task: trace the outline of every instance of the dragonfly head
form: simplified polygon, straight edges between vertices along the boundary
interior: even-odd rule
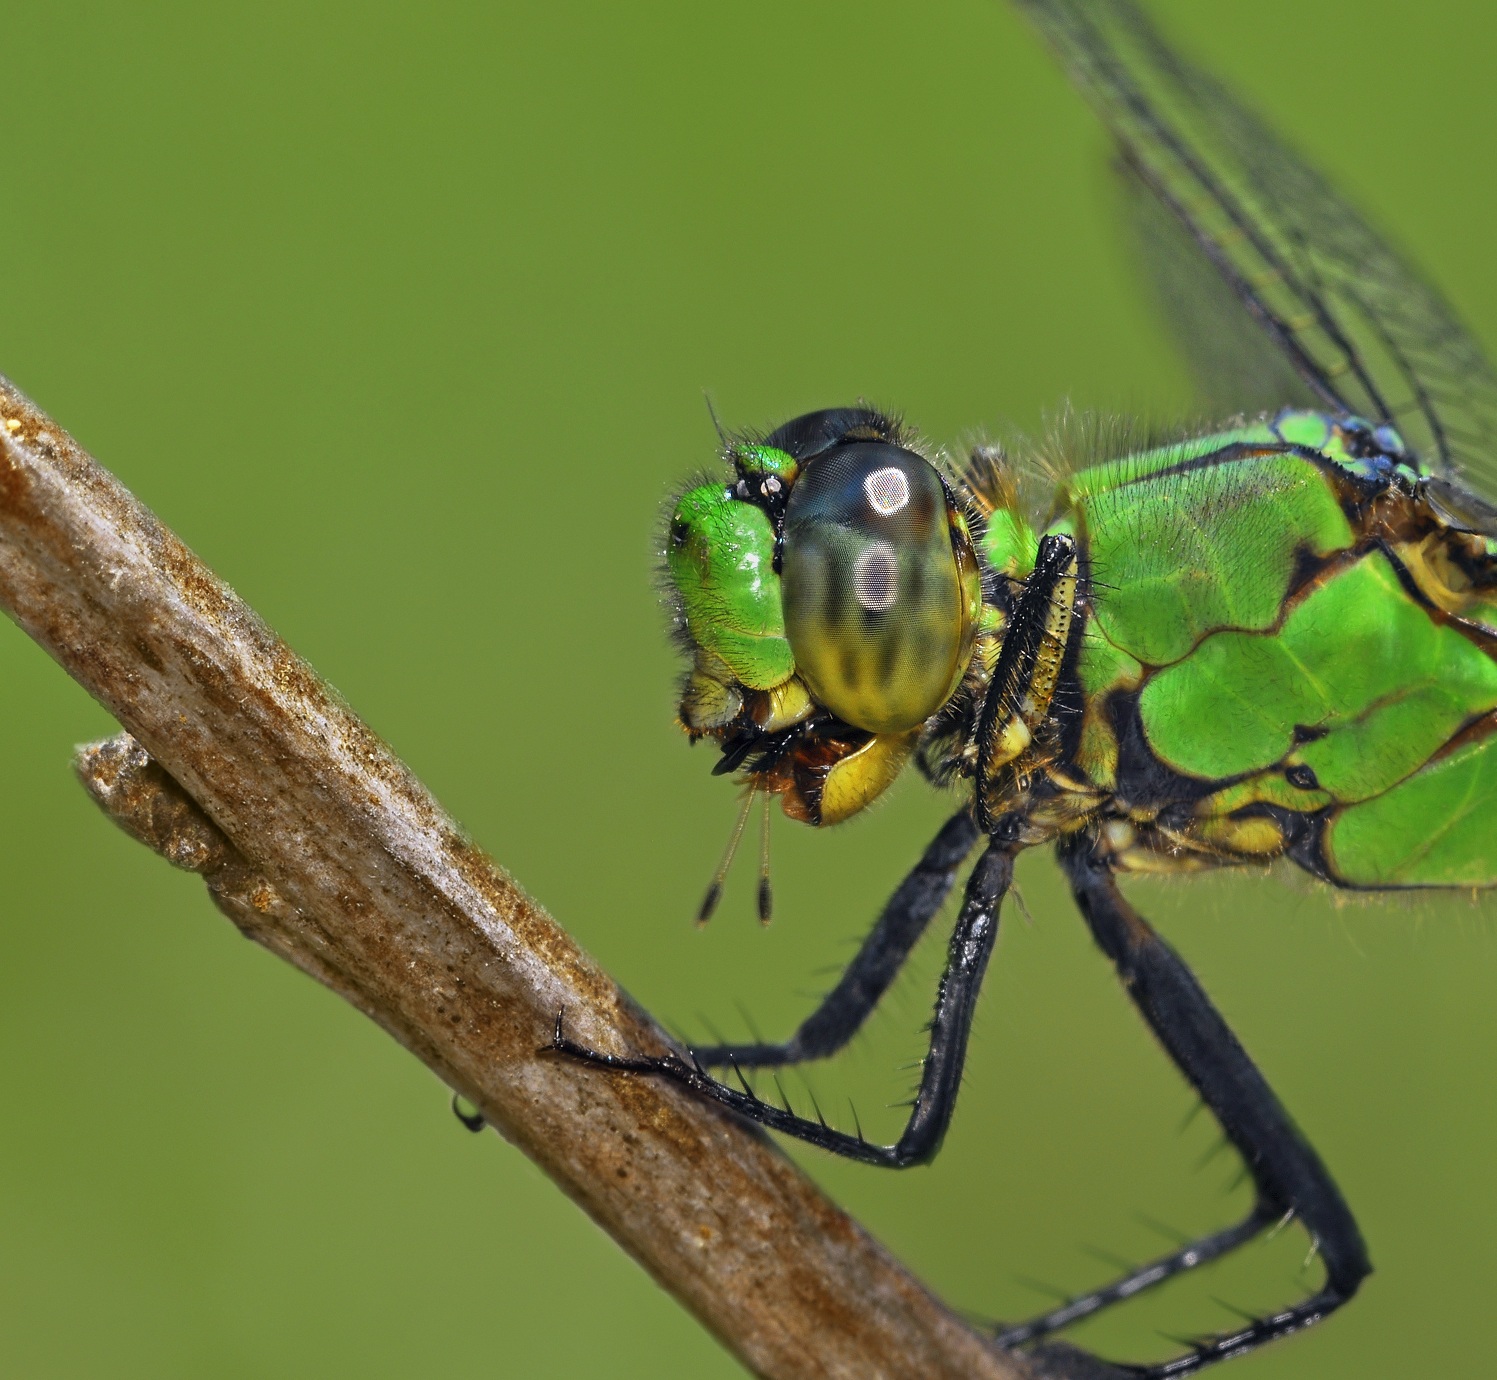
[[[729,769],[743,766],[753,785],[782,794],[787,814],[824,824],[858,811],[893,781],[921,725],[947,702],[967,671],[982,611],[981,577],[963,504],[902,425],[867,408],[807,413],[761,439],[728,442],[726,481],[692,487],[676,503],[668,525],[666,565],[691,663],[679,710],[687,732],[720,740]]]

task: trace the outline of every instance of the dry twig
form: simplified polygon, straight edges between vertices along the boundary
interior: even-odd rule
[[[607,1050],[658,1051],[665,1038],[544,912],[467,839],[387,747],[166,528],[31,403],[0,378],[0,604],[130,731],[80,752],[78,768],[88,788],[115,820],[172,861],[202,873],[217,904],[244,932],[351,1001],[478,1107],[758,1375],[780,1377],[1023,1377],[1028,1368],[986,1346],[756,1131],[653,1080],[601,1076],[540,1052],[561,1009],[578,1037]]]

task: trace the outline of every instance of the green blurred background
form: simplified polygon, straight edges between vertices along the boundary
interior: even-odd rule
[[[1189,410],[1189,387],[1128,265],[1093,120],[1016,16],[989,0],[929,4],[185,5],[6,4],[0,366],[187,540],[343,692],[485,846],[651,1009],[690,1032],[790,1029],[947,808],[912,778],[868,818],[827,834],[776,828],[778,916],[761,933],[742,877],[706,932],[689,921],[731,821],[734,795],[671,725],[675,665],[654,593],[652,547],[662,500],[714,455],[704,388],[729,425],[759,425],[866,395],[948,444],[1009,422],[1034,430],[1061,401],[1165,416]],[[69,778],[70,745],[111,731],[105,715],[10,624],[1,625],[0,1372],[7,1376],[735,1376],[737,1366],[516,1151],[460,1131],[434,1078],[350,1008],[237,936],[199,888],[109,827]],[[1237,876],[1130,889],[1185,952],[1338,1175],[1367,1232],[1379,1273],[1343,1317],[1233,1369],[1262,1377],[1489,1374],[1497,953],[1489,912],[1462,899],[1345,903],[1303,881]],[[957,1123],[936,1166],[900,1176],[804,1157],[833,1193],[957,1305],[1014,1318],[1047,1302],[1021,1275],[1074,1290],[1108,1275],[1088,1246],[1137,1259],[1165,1245],[1145,1216],[1191,1231],[1222,1223],[1246,1202],[1232,1163],[1127,1006],[1041,855],[1020,867],[1031,923],[1011,910],[983,1003]],[[1488,340],[1497,340],[1491,159],[1493,14],[1473,6],[1174,0],[1154,6],[1181,41],[1240,84],[1416,254]],[[1295,1232],[1082,1334],[1118,1355],[1159,1351],[1159,1332],[1192,1332],[1286,1300],[1300,1287],[1304,1239]],[[847,1060],[811,1073],[822,1103],[892,1132],[939,962],[938,938]]]

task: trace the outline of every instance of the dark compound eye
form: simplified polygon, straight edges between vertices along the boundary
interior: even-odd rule
[[[791,491],[785,515],[782,575],[785,626],[799,673],[820,703],[850,724],[875,732],[895,732],[914,727],[940,708],[955,688],[970,656],[975,630],[975,561],[964,537],[954,542],[948,495],[933,467],[918,454],[881,441],[837,444],[807,464]]]

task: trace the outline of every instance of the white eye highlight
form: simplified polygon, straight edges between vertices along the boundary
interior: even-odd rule
[[[871,612],[883,612],[892,607],[898,596],[898,560],[894,547],[886,541],[872,541],[855,558],[852,575],[854,594],[861,607]],[[898,473],[885,470],[880,474]]]
[[[902,511],[910,501],[910,490],[908,477],[901,468],[890,466],[873,471],[864,478],[863,487],[869,503],[875,512],[885,517]]]

